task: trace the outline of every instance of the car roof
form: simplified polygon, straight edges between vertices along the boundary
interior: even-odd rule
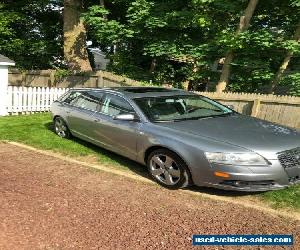
[[[113,87],[109,88],[77,88],[73,90],[79,90],[84,91],[88,90],[93,91],[102,91],[106,92],[117,93],[132,99],[134,98],[151,97],[164,96],[185,95],[196,95],[193,93],[189,92],[179,89],[172,88],[152,87]]]

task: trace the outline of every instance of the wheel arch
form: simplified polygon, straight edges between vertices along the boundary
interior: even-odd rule
[[[51,120],[56,121],[54,120],[59,117],[63,118],[61,116],[57,115],[53,116],[53,119]]]
[[[53,122],[54,122],[56,118],[60,118],[64,121],[68,128],[69,128],[69,126],[66,120],[66,118],[65,120],[62,116],[58,115],[54,115],[56,116],[53,116]]]

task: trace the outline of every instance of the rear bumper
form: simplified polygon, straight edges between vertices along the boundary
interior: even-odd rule
[[[215,164],[211,166],[211,170],[209,176],[204,183],[197,183],[197,180],[194,180],[195,185],[202,186],[206,186],[213,187],[226,190],[230,190],[250,192],[266,191],[282,189],[292,185],[300,184],[300,166],[296,168],[292,169],[284,169],[281,165],[278,160],[271,160],[272,165],[266,166],[258,166],[254,167],[219,165]],[[214,175],[214,171],[227,173],[231,176],[228,178],[218,177]]]

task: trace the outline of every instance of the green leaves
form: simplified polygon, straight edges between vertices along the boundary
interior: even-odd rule
[[[300,7],[300,0],[290,0],[291,2],[291,6],[298,7]]]
[[[93,6],[89,8],[88,12],[83,15],[84,20],[88,27],[90,32],[90,35],[99,42],[106,45],[115,44],[121,42],[123,39],[132,37],[134,32],[126,27],[125,25],[116,20],[108,20],[106,16],[111,12],[100,6]]]
[[[165,27],[169,24],[166,21],[162,20],[158,17],[150,17],[146,20],[145,25],[145,27],[150,29],[161,28]]]
[[[108,11],[98,6],[91,7],[85,18],[90,30],[90,34],[99,44],[107,46],[114,44],[119,44],[118,49],[113,57],[112,70],[132,76],[141,77],[155,81],[167,82],[176,84],[180,81],[190,80],[196,82],[206,81],[210,78],[217,82],[219,73],[213,70],[213,64],[225,55],[227,50],[233,50],[235,55],[232,65],[232,72],[229,89],[234,90],[240,90],[255,91],[263,89],[263,85],[268,85],[274,75],[287,51],[299,53],[299,44],[292,40],[293,28],[298,15],[289,13],[294,13],[297,6],[296,0],[290,0],[284,3],[279,0],[261,2],[253,18],[249,30],[239,34],[235,32],[241,15],[247,5],[248,0],[173,0],[169,1],[149,0],[114,0]],[[156,60],[154,71],[149,73],[150,66],[154,59]]]
[[[214,65],[224,57],[229,49],[234,51],[229,89],[236,91],[262,91],[270,82],[276,73],[288,51],[294,55],[295,60],[291,60],[288,70],[299,71],[299,56],[300,52],[299,43],[292,39],[299,21],[300,9],[300,0],[260,0],[253,17],[249,29],[245,32],[236,35],[236,28],[240,21],[240,17],[249,1],[245,0],[171,0],[167,1],[155,0],[105,0],[105,8],[101,7],[98,1],[82,0],[82,6],[87,11],[83,16],[88,32],[88,39],[93,41],[93,46],[97,46],[108,53],[111,60],[110,70],[141,80],[172,83],[176,86],[182,82],[190,80],[196,85],[201,82],[208,82],[212,87],[218,80],[220,73]],[[60,66],[60,61],[62,57],[62,0],[18,0],[14,1],[3,1],[0,5],[0,51],[18,62],[17,65],[23,68],[46,68]],[[291,93],[296,94],[300,86],[298,82],[298,75],[293,74],[284,75],[280,85],[293,89]]]
[[[16,66],[20,68],[31,69],[39,68],[40,69],[46,69],[59,64],[62,53],[62,23],[60,17],[60,12],[61,2],[57,0],[36,0],[32,1],[26,0],[18,0],[14,1],[2,1],[0,5],[0,51],[7,56],[16,61]]]
[[[127,18],[129,23],[133,25],[135,24],[136,25],[143,24],[145,19],[149,17],[150,15],[151,8],[152,8],[154,4],[151,2],[144,0],[134,0],[130,5],[127,11],[127,13],[126,18]]]
[[[298,42],[295,40],[286,40],[281,43],[283,48],[287,49],[286,50],[296,54],[299,54],[300,52],[300,46],[299,42]]]
[[[282,79],[281,84],[283,86],[287,87],[289,89],[288,93],[292,95],[299,96],[300,96],[300,72],[291,72],[288,74]]]
[[[200,27],[206,27],[211,25],[211,23],[210,19],[205,16],[200,16],[202,17],[198,17],[197,22]]]

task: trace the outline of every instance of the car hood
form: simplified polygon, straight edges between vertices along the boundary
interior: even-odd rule
[[[276,124],[251,117],[237,114],[237,115],[224,116],[207,118],[196,120],[190,120],[174,122],[162,123],[160,125],[177,131],[175,133],[188,133],[194,135],[213,139],[217,141],[224,142],[250,150],[258,153],[269,159],[277,159],[276,153],[289,149],[300,147],[300,133],[293,129]]]

